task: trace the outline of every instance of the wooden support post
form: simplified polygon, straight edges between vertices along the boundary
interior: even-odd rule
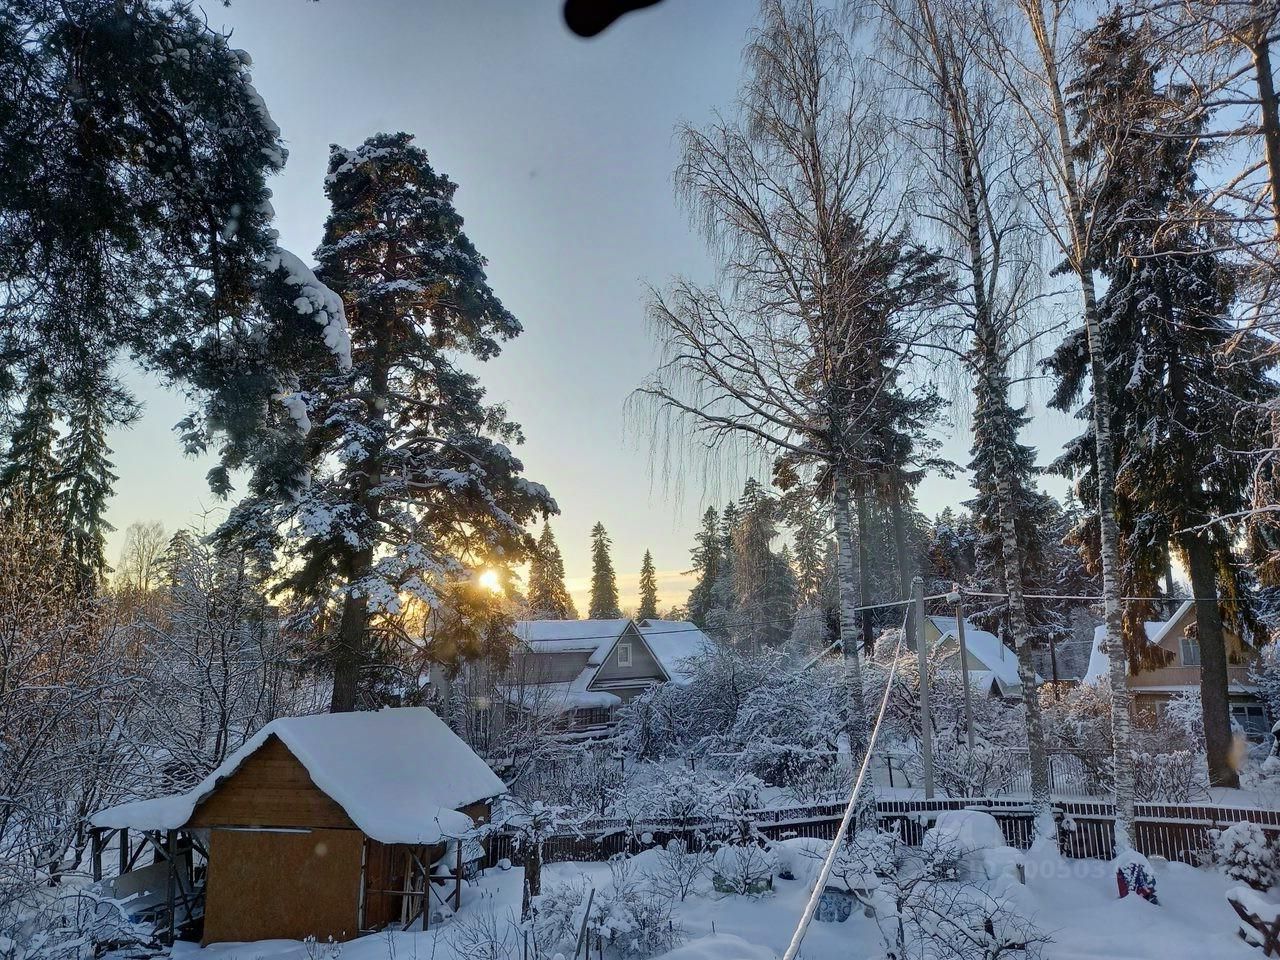
[[[177,833],[174,829],[166,832],[166,840],[165,844],[167,856],[166,902],[168,909],[168,924],[167,939],[170,946],[175,942],[177,929],[176,916],[177,846]]]
[[[455,912],[459,912],[461,905],[461,894],[463,875],[463,841],[460,837],[456,842],[457,853],[456,858],[455,889]]]
[[[965,633],[965,618],[963,598],[963,594],[958,584],[953,584],[953,591],[956,597],[956,610],[955,614],[959,652],[961,658],[963,695],[968,749],[972,751],[975,745],[975,740],[967,649]]]
[[[925,799],[932,799],[934,793],[933,776],[932,724],[930,707],[928,657],[927,642],[925,638],[924,619],[923,580],[919,576],[913,579],[912,588],[914,599],[914,620],[918,654],[921,736],[921,757],[922,761]]]
[[[120,828],[117,834],[118,848],[118,875],[123,875],[129,871],[130,861],[130,840],[128,828]]]
[[[102,829],[94,827],[90,832],[93,880],[98,883],[103,877],[102,855],[103,849]]]

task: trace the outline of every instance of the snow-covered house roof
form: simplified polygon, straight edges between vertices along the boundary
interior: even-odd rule
[[[1101,648],[1106,635],[1106,623],[1095,626],[1093,642],[1088,668],[1082,680],[1083,683],[1096,684],[1109,675],[1110,665],[1108,656]],[[1175,624],[1180,621],[1191,604],[1188,600],[1169,621],[1145,621],[1144,630],[1149,645],[1158,645],[1166,638]]]
[[[536,654],[570,653],[588,653],[601,661],[632,621],[626,619],[609,619],[605,620],[540,620],[518,621],[515,626],[516,637]]]
[[[638,621],[637,626],[650,649],[665,671],[672,682],[682,685],[690,684],[692,678],[688,668],[689,659],[709,652],[714,648],[711,639],[695,625],[686,621],[669,621],[652,618]]]
[[[965,647],[971,658],[981,663],[985,669],[970,670],[970,681],[976,685],[982,685],[989,689],[994,682],[997,686],[997,692],[1003,696],[1018,696],[1021,692],[1021,680],[1019,676],[1017,655],[994,634],[978,628],[966,617],[965,624]],[[957,637],[955,617],[934,616],[928,618],[940,633],[935,648]]]
[[[709,640],[691,624],[654,620],[645,622],[657,625],[646,628],[629,619],[598,620],[546,620],[518,621],[514,630],[528,656],[514,678],[498,686],[504,699],[525,709],[547,715],[563,714],[577,709],[606,708],[622,704],[622,698],[609,690],[669,681],[688,682],[681,665],[687,657],[701,651]],[[643,646],[652,657],[655,674],[603,681],[602,670],[623,637]]]
[[[461,835],[473,827],[472,820],[458,808],[506,793],[505,785],[490,769],[433,711],[422,707],[281,718],[266,725],[188,793],[118,804],[94,815],[90,820],[95,827],[176,830],[189,821],[196,807],[274,734],[305,768],[315,786],[337,803],[364,834],[383,843],[436,843],[445,837]]]

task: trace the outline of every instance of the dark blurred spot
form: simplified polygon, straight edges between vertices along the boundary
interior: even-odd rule
[[[618,19],[627,13],[654,5],[662,0],[565,0],[564,9],[564,19],[570,30],[582,37],[593,37],[601,33]]]

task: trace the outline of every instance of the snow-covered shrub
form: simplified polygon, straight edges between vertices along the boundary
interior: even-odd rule
[[[1135,780],[1135,798],[1141,801],[1160,801],[1180,803],[1209,799],[1207,768],[1202,755],[1185,749],[1166,752],[1133,752]]]
[[[598,892],[588,915],[588,931],[615,956],[623,958],[644,958],[671,951],[683,938],[683,932],[671,915],[670,897],[650,884],[647,877],[636,870],[631,860],[620,858],[610,862],[611,883]]]
[[[772,850],[756,843],[736,843],[723,845],[715,851],[713,866],[715,887],[718,892],[748,896],[758,896],[772,889],[772,880],[778,869],[777,857]]]
[[[1229,878],[1246,883],[1258,891],[1266,891],[1275,885],[1280,876],[1280,859],[1277,855],[1277,845],[1258,824],[1248,821],[1242,821],[1221,830],[1210,831],[1213,861]]]
[[[700,835],[695,835],[691,844],[682,839],[674,838],[654,853],[655,864],[649,870],[651,885],[656,889],[684,901],[706,874],[714,858],[714,852]]]
[[[651,886],[626,860],[611,862],[611,883],[592,891],[585,877],[576,881],[551,885],[534,901],[533,932],[540,954],[548,958],[560,953],[573,956],[584,928],[588,941],[588,955],[598,955],[597,950],[611,957],[640,959],[670,951],[684,939],[682,931],[671,915],[669,898]]]
[[[1180,691],[1170,698],[1165,708],[1161,732],[1166,736],[1170,733],[1175,734],[1177,745],[1197,754],[1202,753],[1205,747],[1202,701],[1199,688]]]
[[[1013,901],[1001,893],[1001,887],[960,879],[954,838],[933,834],[917,849],[906,846],[895,832],[871,829],[861,831],[839,847],[833,865],[832,882],[850,893],[869,911],[882,937],[886,957],[926,957],[938,960],[990,960],[1010,957],[1035,958],[1048,938],[1013,909]]]
[[[1241,772],[1241,786],[1255,795],[1261,805],[1273,809],[1280,807],[1280,756],[1267,756],[1259,763],[1250,763]]]
[[[590,891],[586,877],[580,876],[573,880],[549,884],[532,901],[532,929],[540,952],[549,957],[558,952],[574,953]]]
[[[1011,751],[1006,747],[978,741],[972,750],[959,744],[934,752],[934,774],[937,785],[952,797],[991,797],[1003,795],[1014,782],[1025,765],[1024,755]]]
[[[445,938],[458,957],[464,957],[468,960],[510,960],[515,956],[518,939],[518,927],[513,917],[500,917],[489,904],[487,908],[469,910],[449,924],[446,929]]]

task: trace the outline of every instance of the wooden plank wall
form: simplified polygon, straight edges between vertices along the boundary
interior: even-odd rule
[[[360,868],[364,836],[360,831],[320,829],[302,832],[246,831],[248,830],[211,829],[204,943],[284,938],[297,939],[314,936],[319,940],[345,941],[357,936]]]
[[[305,768],[274,734],[212,793],[194,812],[188,825],[192,827],[241,826],[300,827],[334,829],[355,829],[355,825],[341,807],[315,786]]]

